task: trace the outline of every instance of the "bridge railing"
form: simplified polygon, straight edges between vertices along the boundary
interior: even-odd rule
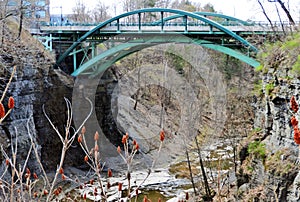
[[[271,28],[271,26],[269,22],[263,21],[255,21],[249,22],[249,25],[241,25],[240,23],[236,22],[224,21],[218,22],[218,23],[224,26],[236,26],[245,27],[258,26],[262,27]],[[40,25],[42,26],[55,27],[68,26],[70,27],[75,26],[73,27],[80,26],[87,26],[85,27],[92,26],[96,26],[100,23],[76,23],[68,22],[61,25],[59,24],[55,24],[48,22],[41,22]],[[166,27],[174,27],[179,26],[177,27],[185,26],[185,23],[181,21],[174,21],[170,22],[165,22],[164,25]],[[187,23],[187,26],[194,27],[199,27],[209,26],[209,24],[199,21],[192,21]],[[289,27],[291,26],[290,22],[286,21],[282,22],[278,21],[273,21],[272,24],[275,27],[280,27],[284,26],[285,27]],[[132,23],[126,22],[119,22],[119,26],[124,27],[134,27],[139,26],[139,22],[130,22]],[[156,27],[161,26],[160,24],[149,22],[148,22],[141,23],[141,26],[148,27]],[[118,22],[111,22],[107,27],[112,26],[110,27],[114,27],[118,26]],[[299,25],[299,21],[295,23]]]
[[[52,26],[56,27],[61,26],[96,26],[102,22],[96,23],[70,23],[72,22],[67,23],[59,24],[47,22],[41,22],[40,25],[43,26]],[[165,21],[164,26],[184,26],[185,24],[184,22],[178,21],[176,22],[166,22]],[[200,22],[188,22],[187,25],[190,26],[210,26],[206,23]],[[225,21],[227,22],[220,22],[218,23],[224,26],[240,26],[240,24],[236,22],[229,22]],[[122,26],[137,26],[140,24],[137,22],[129,22],[131,23],[125,22],[120,22],[119,25]],[[148,22],[144,22],[146,23],[141,23],[141,26],[160,26],[162,25],[154,23]],[[113,26],[117,26],[117,23],[111,23],[108,25]]]
[[[288,21],[281,21],[283,22],[279,21],[272,21],[272,25],[276,27],[277,26],[283,26],[288,27],[286,26],[291,26],[291,23]],[[255,24],[256,25],[270,27],[271,27],[271,24],[269,22],[263,21],[256,21],[254,22]],[[298,25],[300,24],[300,22],[296,21],[295,24]]]

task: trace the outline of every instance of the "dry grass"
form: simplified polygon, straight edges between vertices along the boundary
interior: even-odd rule
[[[48,58],[51,58],[53,63],[55,62],[55,56],[45,49],[45,48],[41,42],[37,39],[33,37],[29,31],[25,28],[23,28],[21,33],[20,40],[25,43],[30,47],[34,47],[41,52]],[[16,38],[17,38],[18,33],[19,25],[13,17],[6,19],[5,22],[4,22],[11,35],[12,36]]]

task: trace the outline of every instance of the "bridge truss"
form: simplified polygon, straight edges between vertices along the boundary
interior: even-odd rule
[[[81,74],[88,74],[95,75],[105,70],[119,60],[133,53],[152,46],[165,43],[192,43],[224,53],[236,58],[254,67],[259,66],[259,63],[253,57],[259,50],[244,38],[257,33],[266,33],[261,27],[226,15],[206,12],[195,12],[195,13],[179,10],[163,8],[147,8],[122,14],[112,18],[95,26],[74,26],[52,27],[42,27],[41,30],[46,33],[50,33],[52,39],[48,39],[47,43],[54,39],[58,39],[62,43],[67,44],[67,49],[61,52],[60,56],[57,61],[57,65],[61,65],[67,58],[73,57],[73,66],[72,75],[77,76]],[[98,53],[98,47],[105,42],[110,42],[110,47],[106,50]],[[145,21],[145,16],[155,16],[155,20],[149,21]],[[77,57],[80,53],[81,58]]]

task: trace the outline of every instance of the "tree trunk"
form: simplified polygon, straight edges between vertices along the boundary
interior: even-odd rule
[[[1,13],[2,20],[1,18],[0,22],[2,23],[1,29],[2,27],[1,32],[1,41],[0,45],[3,44],[4,36],[5,23],[4,19],[6,19],[8,15],[7,14],[7,7],[8,1],[6,0],[6,2],[4,4],[4,8],[3,10],[1,9],[3,13]]]
[[[187,160],[189,171],[190,175],[190,179],[192,184],[195,195],[197,195],[197,193],[194,181],[193,176],[191,165],[189,155],[187,148],[187,146],[185,149]]]
[[[281,25],[283,33],[284,33],[285,36],[286,34],[285,30],[284,25],[281,18],[277,5],[275,3],[276,9],[276,11]]]
[[[205,190],[207,198],[208,201],[212,201],[211,191],[210,190],[208,182],[206,175],[206,174],[203,163],[201,155],[201,152],[200,147],[198,143],[197,137],[195,137],[195,140],[198,152],[200,166],[201,168],[203,178]]]
[[[272,29],[274,33],[276,33],[276,29],[275,31],[273,24],[271,20],[268,16],[261,2],[259,1],[261,0],[257,0],[261,8],[263,13],[267,19],[270,24],[271,28]]]
[[[280,1],[282,0],[277,0],[278,4],[279,3],[286,14],[288,18],[291,25],[295,26],[295,23],[291,15],[290,14],[290,13],[286,7],[285,8],[284,2]]]
[[[138,68],[138,89],[136,93],[135,100],[134,110],[136,110],[138,102],[138,101],[140,94],[140,87],[141,89],[140,82],[140,72],[141,70],[140,65],[140,61],[138,53],[137,52],[135,56],[136,60],[135,58],[133,65],[134,69],[137,68]]]
[[[23,6],[22,8],[23,4],[23,0],[21,0],[20,3],[20,13],[19,24],[18,39],[20,39],[22,31],[23,21]]]

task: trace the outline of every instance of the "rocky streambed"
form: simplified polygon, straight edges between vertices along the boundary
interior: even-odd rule
[[[131,175],[131,190],[133,190],[140,185],[137,197],[135,191],[131,192],[134,199],[136,196],[138,201],[142,201],[145,196],[152,201],[157,201],[159,197],[163,201],[171,202],[185,199],[187,192],[193,202],[203,193],[203,177],[199,163],[199,159],[197,151],[192,149],[190,153],[190,157],[194,183],[197,193],[199,196],[195,196],[193,187],[191,181],[187,162],[185,156],[180,156],[171,164],[162,168],[155,168],[148,176],[149,170],[141,168],[133,168]],[[211,144],[203,147],[201,153],[204,162],[206,174],[213,194],[219,191],[217,187],[224,189],[234,182],[235,178],[231,171],[234,170],[233,153],[233,149],[229,141],[218,140]],[[116,201],[121,198],[126,198],[128,185],[128,181],[126,177],[126,173],[118,172],[114,173],[112,178],[103,178],[102,183],[107,186],[108,179],[111,186],[107,191],[108,201]],[[82,186],[78,186],[66,189],[68,192],[81,197],[86,196],[86,198],[92,201],[97,201],[101,199],[100,193],[95,195],[95,190],[99,189],[99,185],[96,181],[91,184],[90,180]],[[122,183],[122,192],[119,192],[119,183]],[[68,194],[59,196],[63,200]],[[89,178],[85,176],[84,179],[93,179],[93,177]],[[106,176],[105,172],[102,176]]]

